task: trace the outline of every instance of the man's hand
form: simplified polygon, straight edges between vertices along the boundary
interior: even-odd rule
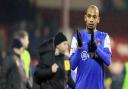
[[[95,51],[97,48],[97,46],[95,42],[93,42],[89,41],[88,46],[88,51],[91,52],[95,52]]]
[[[91,52],[95,52],[95,51],[97,48],[97,46],[94,39],[94,30],[92,30],[90,31],[91,37],[91,39],[88,44],[88,51]]]
[[[51,68],[52,68],[52,72],[55,73],[56,73],[59,66],[55,63],[54,63]]]
[[[78,48],[81,48],[82,46],[82,40],[80,32],[77,30],[77,36]]]

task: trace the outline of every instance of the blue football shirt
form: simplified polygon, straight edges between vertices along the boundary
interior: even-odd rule
[[[88,49],[88,43],[91,39],[91,34],[90,34],[85,30],[87,29],[83,29],[80,33],[82,38],[82,44],[83,44],[82,48],[77,48],[77,44],[76,33],[73,37],[71,45],[70,56],[71,54],[70,59],[71,67],[74,71],[77,67],[76,84],[76,88],[74,89],[104,89],[104,69],[103,64],[110,65],[111,61],[111,54],[110,39],[108,34],[104,32],[101,32],[97,30],[96,31],[94,34],[94,38],[97,46],[97,48],[95,52],[95,53],[97,57],[98,58],[94,59],[89,56]]]

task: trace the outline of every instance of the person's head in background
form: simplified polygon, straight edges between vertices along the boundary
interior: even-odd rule
[[[84,20],[86,23],[86,30],[89,31],[93,30],[96,31],[97,24],[100,22],[99,11],[98,7],[94,5],[91,5],[87,8],[86,12],[84,16]]]
[[[55,51],[55,55],[64,54],[68,51],[68,42],[66,37],[62,32],[58,32],[55,36],[54,41]]]
[[[27,32],[28,31],[22,30],[18,31],[14,33],[14,38],[16,38],[20,39],[21,43],[22,43],[24,48],[28,48],[29,42],[29,36]]]
[[[15,54],[21,55],[24,49],[23,45],[20,40],[21,39],[15,38],[13,38],[12,43],[12,47],[11,45],[12,51],[12,52],[17,53]]]

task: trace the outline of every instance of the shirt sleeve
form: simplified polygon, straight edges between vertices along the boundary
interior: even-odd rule
[[[110,39],[108,34],[107,34],[104,41],[104,48],[102,49],[99,47],[97,47],[96,52],[97,56],[100,57],[100,58],[106,65],[110,65],[111,61],[111,57],[112,53],[111,52]]]

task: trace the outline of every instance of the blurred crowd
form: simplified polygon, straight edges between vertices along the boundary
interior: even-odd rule
[[[112,60],[112,62],[110,66],[109,67],[105,67],[105,78],[104,82],[105,86],[105,89],[127,89],[128,68],[128,64],[127,62],[123,62],[120,60]],[[51,38],[56,34],[53,35],[53,33],[51,36],[50,32],[50,28],[45,26],[43,30],[36,30],[32,33],[34,34],[29,34],[30,40],[29,38],[30,43],[28,47],[28,49],[30,53],[31,57],[30,62],[30,67],[32,75],[34,75],[35,70],[37,63],[38,65],[38,60],[40,59],[39,54],[39,47],[42,42]],[[6,77],[3,75],[6,70],[5,69],[4,64],[7,57],[10,46],[13,36],[11,39],[10,43],[8,43],[9,44],[7,48],[4,47],[7,46],[7,40],[8,39],[5,33],[7,31],[3,30],[3,32],[1,29],[1,33],[0,37],[1,41],[0,46],[1,51],[0,54],[0,86],[1,84],[0,89],[5,89],[1,87],[5,87],[5,84],[3,84],[7,81],[4,78]],[[74,80],[75,80],[76,72],[77,71],[72,71],[71,73]],[[34,88],[35,89],[39,87],[34,83],[33,82]]]

